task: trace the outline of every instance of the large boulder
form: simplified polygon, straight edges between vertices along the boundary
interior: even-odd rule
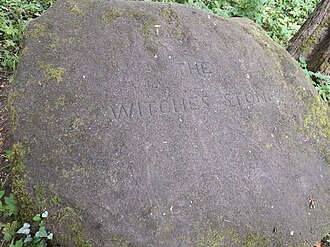
[[[296,62],[251,21],[237,18],[223,19],[207,12],[183,5],[158,3],[91,0],[82,1],[59,0],[43,15],[30,23],[25,31],[25,43],[18,72],[9,98],[15,139],[13,165],[13,189],[18,201],[21,219],[30,220],[32,215],[47,209],[52,217],[48,225],[60,246],[149,246],[153,247],[232,246],[309,246],[319,239],[329,230],[330,172],[330,121],[328,108],[320,99]]]

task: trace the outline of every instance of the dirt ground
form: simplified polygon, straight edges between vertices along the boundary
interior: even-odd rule
[[[12,144],[12,139],[13,137],[10,128],[9,114],[7,104],[7,98],[9,90],[8,78],[5,74],[0,72],[0,180],[1,190],[6,189],[7,193],[10,189],[8,181],[9,173],[9,163],[5,156],[5,151],[9,149]]]

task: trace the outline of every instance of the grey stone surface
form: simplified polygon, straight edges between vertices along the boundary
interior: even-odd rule
[[[52,217],[50,226],[61,246],[196,246],[291,246],[306,242],[310,244],[321,238],[329,228],[330,172],[329,159],[330,127],[329,112],[295,61],[250,21],[243,19],[223,19],[197,9],[181,5],[120,1],[63,1],[59,0],[43,15],[30,23],[25,33],[25,43],[19,68],[11,96],[15,141],[22,144],[26,152],[24,159],[27,190],[37,198],[33,210],[47,209]],[[20,207],[29,208],[20,200]]]

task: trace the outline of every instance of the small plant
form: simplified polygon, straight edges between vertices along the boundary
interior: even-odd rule
[[[5,194],[5,190],[1,190],[0,193],[0,210],[5,218],[11,217],[15,217],[17,213],[16,204],[13,194],[10,194],[9,197],[4,197]],[[8,241],[9,243],[9,241],[13,242],[16,231],[19,225],[18,225],[17,221],[13,221],[5,224],[1,223],[0,226],[3,236],[3,242]]]
[[[263,28],[274,41],[284,46],[285,46],[290,39],[305,21],[307,16],[312,12],[320,0],[308,0],[310,1],[302,0],[152,0],[154,1],[183,3],[207,10],[217,15],[224,17],[246,17],[251,19]]]
[[[321,241],[321,243],[324,244],[320,246],[329,247],[330,245],[330,233],[328,233]]]
[[[307,65],[305,58],[301,56],[300,58],[299,56],[299,61],[300,65],[304,71],[308,78],[313,84],[316,88],[323,100],[324,100],[329,103],[330,103],[330,77],[325,75],[318,72],[317,73],[308,70]]]
[[[14,155],[14,152],[11,150],[6,150],[5,153],[5,158],[9,160],[12,160]]]
[[[0,0],[0,62],[0,71],[1,67],[9,71],[15,71],[16,69],[19,58],[18,54],[22,43],[23,35],[23,31],[27,23],[32,19],[41,15],[42,12],[46,9],[52,4],[52,0]]]
[[[16,220],[6,223],[0,223],[0,228],[3,235],[2,242],[8,242],[10,247],[47,247],[47,241],[53,239],[53,234],[45,229],[46,221],[48,217],[48,212],[46,211],[41,214],[37,214],[33,219],[34,231],[32,231],[30,224],[24,222],[23,227],[19,228],[19,224]],[[0,193],[0,210],[5,218],[11,219],[16,217],[17,213],[16,201],[13,194],[11,194],[7,197],[4,197],[6,191],[2,190]],[[34,235],[32,232],[35,232]],[[24,237],[21,236],[24,235]]]
[[[5,197],[4,196],[5,192],[4,190],[0,191],[0,199],[4,198],[4,206],[1,200],[0,202],[0,211],[3,212],[3,213],[5,217],[12,216],[16,216],[17,212],[16,207],[16,202],[13,194],[10,194],[9,197]]]
[[[47,240],[51,240],[53,239],[53,235],[52,233],[47,231],[45,227],[45,221],[48,217],[48,213],[46,210],[45,212],[41,214],[37,214],[33,219],[33,221],[38,223],[38,229],[34,235],[34,237],[31,233],[31,228],[30,230],[31,225],[27,223],[24,223],[22,227],[17,231],[17,234],[21,234],[25,235],[25,238],[23,242],[23,246],[39,247],[43,247],[47,246]],[[22,239],[18,240],[21,241]]]

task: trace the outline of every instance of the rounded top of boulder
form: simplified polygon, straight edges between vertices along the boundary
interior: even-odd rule
[[[176,4],[120,1],[70,0],[59,0],[44,14],[30,23],[25,31],[25,42],[17,75],[9,99],[12,115],[12,126],[15,132],[13,185],[22,219],[46,208],[50,213],[52,230],[60,246],[181,246],[294,246],[313,243],[329,230],[330,172],[330,121],[328,108],[319,98],[294,59],[250,20],[238,18],[224,19],[193,7]]]

